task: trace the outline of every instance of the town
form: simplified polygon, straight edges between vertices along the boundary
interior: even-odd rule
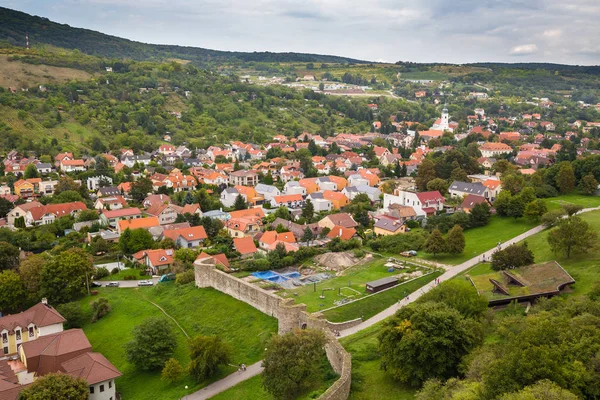
[[[37,399],[44,390],[59,398],[111,400],[122,399],[446,399],[597,398],[600,276],[600,98],[595,67],[396,64],[324,61],[220,60],[219,67],[176,61],[122,59],[76,51],[14,45],[10,36],[0,55],[15,77],[0,80],[0,285],[0,399]],[[71,79],[49,80],[38,70],[39,64]],[[31,23],[39,18],[2,8]]]

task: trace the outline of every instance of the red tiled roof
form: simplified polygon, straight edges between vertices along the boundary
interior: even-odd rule
[[[163,234],[167,237],[173,239],[171,240],[177,241],[178,237],[182,236],[181,237],[188,241],[201,240],[207,239],[207,235],[205,230],[203,226],[197,226],[193,227],[180,229],[169,230],[165,230]]]
[[[356,234],[356,230],[353,228],[348,228],[341,226],[337,226],[330,230],[330,231],[327,235],[328,238],[331,238],[340,237],[341,240],[350,240]]]
[[[133,216],[140,215],[141,217],[141,209],[140,211],[138,207],[133,207],[131,208],[124,208],[116,210],[105,210],[104,209],[103,214],[107,219],[124,217],[129,216]]]
[[[118,369],[107,359],[100,353],[89,352],[61,363],[62,370],[66,373],[75,377],[79,377],[85,379],[89,385],[93,385],[102,382],[117,378],[122,375]]]
[[[250,237],[243,237],[241,238],[234,238],[233,241],[235,249],[241,254],[243,255],[250,254],[257,252],[257,249],[252,238]]]
[[[65,322],[66,321],[52,306],[41,303],[37,303],[37,304],[22,312],[17,314],[4,316],[0,318],[0,331],[4,329],[11,331],[17,327],[26,328],[31,323],[32,323],[39,327],[43,327]]]

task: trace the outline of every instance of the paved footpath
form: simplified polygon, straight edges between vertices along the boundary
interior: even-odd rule
[[[263,369],[261,365],[262,364],[262,360],[247,367],[245,371],[241,372],[235,372],[220,380],[215,382],[196,392],[186,396],[181,400],[206,400],[236,385],[241,382],[251,378],[261,373]]]
[[[262,369],[262,360],[248,367],[246,371],[234,373],[198,391],[183,398],[183,400],[205,400],[242,382],[261,373]],[[439,283],[448,280],[478,264],[484,260],[491,260],[492,254],[499,249],[503,249],[510,245],[521,241],[545,229],[544,225],[539,225],[503,243],[498,246],[483,253],[461,264],[455,266],[449,267],[447,271],[438,278]],[[417,300],[422,295],[437,285],[434,280],[405,298],[360,324],[350,328],[340,331],[340,337],[348,336],[365,329],[394,315],[398,309]],[[600,210],[600,207],[583,209],[580,213]]]

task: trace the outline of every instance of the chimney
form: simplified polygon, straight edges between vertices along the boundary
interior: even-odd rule
[[[41,299],[41,303],[46,305],[48,304],[47,297],[46,299],[45,297]]]
[[[339,236],[340,237],[342,237],[342,230],[340,227]]]

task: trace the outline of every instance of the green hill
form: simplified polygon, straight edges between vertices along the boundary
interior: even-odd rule
[[[5,41],[14,46],[25,46],[25,36],[27,31],[32,45],[45,44],[68,49],[77,49],[84,53],[109,58],[141,60],[163,60],[174,58],[189,60],[197,65],[207,65],[215,63],[232,62],[308,62],[331,63],[364,63],[364,61],[335,56],[286,52],[287,53],[257,52],[235,52],[221,51],[202,48],[170,45],[158,45],[141,43],[117,37],[86,29],[72,27],[68,25],[53,22],[46,18],[30,15],[22,12],[0,7],[0,41]]]

